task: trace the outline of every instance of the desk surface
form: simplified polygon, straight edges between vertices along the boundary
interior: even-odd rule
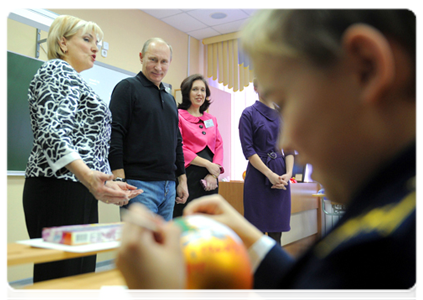
[[[115,251],[117,249],[109,249],[97,251],[81,253],[76,253],[68,252],[61,250],[37,248],[27,245],[16,243],[9,243],[7,246],[7,265],[10,266],[22,264],[33,263],[41,263],[54,261],[73,258],[92,255],[94,254],[111,251]]]
[[[122,276],[118,270],[114,269],[112,270],[95,273],[96,272],[45,281],[36,283],[24,288],[29,289],[99,289],[103,286],[125,286],[126,284]],[[73,258],[91,255],[103,252],[116,251],[116,248],[82,253],[68,252],[61,250],[40,248],[36,248],[28,245],[16,243],[9,243],[7,246],[7,262],[8,266],[31,263],[40,263],[60,260]]]
[[[116,269],[112,269],[107,271],[90,273],[67,277],[56,279],[40,282],[35,283],[32,285],[25,287],[25,289],[92,289],[99,289],[104,286],[126,286],[126,282],[120,272]]]

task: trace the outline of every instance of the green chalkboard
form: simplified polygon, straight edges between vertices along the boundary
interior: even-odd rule
[[[30,124],[28,97],[28,88],[31,80],[38,69],[43,63],[43,61],[21,55],[8,51],[7,54],[7,171],[24,171],[32,146],[33,140],[33,136]]]
[[[44,61],[39,60],[8,51],[7,56],[7,62],[8,66],[7,73],[7,92],[8,142],[7,165],[8,174],[13,175],[13,174],[20,175],[25,169],[30,152],[32,148],[33,136],[30,125],[28,95],[28,89],[30,82],[37,71]],[[116,84],[123,79],[129,77],[134,76],[137,74],[102,63],[96,62],[92,68],[81,73],[81,76],[94,91],[108,104],[110,99],[110,96]],[[172,85],[164,83],[168,88],[171,94]]]

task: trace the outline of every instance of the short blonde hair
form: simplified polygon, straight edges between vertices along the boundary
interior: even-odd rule
[[[415,59],[416,39],[416,18],[413,12],[405,9],[358,9],[331,9],[327,10],[313,9],[287,10],[278,9],[258,11],[249,23],[243,29],[241,38],[244,49],[251,57],[266,55],[291,57],[306,59],[318,66],[324,67],[329,66],[343,55],[342,42],[344,33],[352,24],[364,24],[374,27],[387,37],[395,40],[407,49],[410,55]]]
[[[259,10],[241,31],[241,40],[243,49],[252,56],[260,55],[289,56],[297,56],[297,51],[286,44],[284,40],[284,36],[281,32],[285,26],[285,22],[290,12],[286,10]]]
[[[51,25],[48,34],[47,42],[48,54],[48,59],[55,59],[64,57],[64,53],[61,48],[59,43],[63,37],[67,39],[71,38],[82,28],[84,34],[88,32],[93,32],[96,36],[99,43],[102,40],[104,35],[102,30],[96,23],[89,21],[85,21],[73,16],[65,15],[61,15],[56,18]]]
[[[253,83],[254,89],[257,89],[258,85],[258,79],[255,77],[254,76]]]

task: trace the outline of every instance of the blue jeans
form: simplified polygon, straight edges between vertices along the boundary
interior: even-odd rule
[[[172,219],[175,202],[176,192],[175,185],[175,181],[143,181],[128,179],[127,183],[145,191],[136,197],[131,199],[128,204],[121,208],[127,208],[133,203],[137,202],[141,203],[154,213],[162,216],[166,221],[170,221]]]

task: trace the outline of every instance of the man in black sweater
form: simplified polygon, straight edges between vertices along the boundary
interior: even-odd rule
[[[162,81],[168,70],[172,57],[172,47],[160,38],[151,38],[144,45],[140,57],[143,69],[134,77],[125,79],[117,84],[111,96],[110,107],[112,114],[112,132],[109,159],[112,171],[116,180],[125,181],[143,190],[142,194],[132,199],[125,208],[135,202],[139,202],[148,207],[151,211],[160,215],[166,220],[171,220],[176,197],[177,202],[185,203],[188,195],[182,147],[182,140],[178,125],[178,114],[175,99],[166,91]],[[178,185],[175,190],[175,182],[178,178]]]

